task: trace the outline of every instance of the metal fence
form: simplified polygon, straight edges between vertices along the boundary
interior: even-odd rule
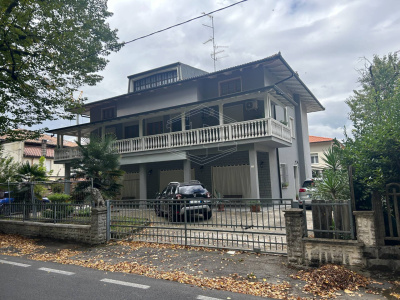
[[[0,184],[0,219],[41,222],[76,224],[90,224],[92,202],[87,199],[88,193],[83,191],[92,184],[90,181],[57,181],[53,182],[27,182]]]
[[[169,200],[162,202],[158,200],[139,200],[107,201],[108,212],[107,217],[107,233],[108,239],[127,239],[152,242],[179,244],[189,246],[199,246],[253,251],[257,252],[287,254],[285,222],[283,211],[292,207],[292,199],[224,199],[196,200],[192,199],[181,200],[179,203]]]
[[[347,201],[331,202],[323,200],[313,200],[311,204],[311,210],[306,210],[305,204],[303,207],[303,214],[305,221],[305,237],[325,238],[332,239],[355,239],[354,226],[354,221],[352,211],[351,202]]]

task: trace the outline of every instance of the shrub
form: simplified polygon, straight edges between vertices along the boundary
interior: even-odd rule
[[[71,198],[71,196],[66,194],[60,193],[54,193],[56,194],[49,195],[48,198],[50,201],[55,202],[68,202]]]

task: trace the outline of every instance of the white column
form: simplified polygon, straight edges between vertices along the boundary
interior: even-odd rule
[[[219,103],[219,125],[223,125],[224,124],[224,120],[223,107],[223,103]]]
[[[70,163],[66,163],[64,166],[65,172],[64,176],[66,181],[64,185],[65,194],[69,195],[70,193],[70,182],[69,182],[71,174],[71,165]]]
[[[267,118],[271,117],[271,103],[270,99],[269,94],[268,94],[264,96],[264,104],[265,118]]]
[[[139,137],[143,137],[143,121],[142,117],[139,117]]]
[[[249,154],[250,172],[250,180],[251,194],[251,198],[257,199],[260,198],[259,188],[258,167],[257,156],[257,152],[254,148],[249,150]]]
[[[147,198],[147,171],[146,164],[140,164],[139,169],[139,179],[140,199],[142,200],[146,200]]]
[[[191,161],[188,159],[187,159],[183,161],[184,178],[184,182],[187,182],[191,180]]]
[[[186,129],[185,112],[182,112],[181,117],[181,125],[182,131],[185,131]]]

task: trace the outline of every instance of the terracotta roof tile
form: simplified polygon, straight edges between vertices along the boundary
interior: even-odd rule
[[[333,138],[320,137],[316,136],[311,136],[310,134],[309,139],[309,143],[326,142],[330,142],[334,140]]]
[[[41,146],[31,146],[25,145],[24,150],[24,156],[27,157],[42,157]],[[46,148],[46,158],[54,158],[54,148]]]
[[[53,137],[47,134],[42,134],[39,139],[29,139],[25,140],[25,142],[39,144],[41,144],[43,139],[47,140],[47,144],[50,145],[56,146],[57,144],[57,139],[54,135]],[[64,140],[64,147],[75,147],[78,145],[74,142]],[[0,139],[6,140],[7,138],[7,136],[0,136]]]

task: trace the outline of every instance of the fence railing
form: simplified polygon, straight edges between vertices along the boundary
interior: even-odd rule
[[[141,200],[107,201],[108,208],[107,223],[107,239],[132,239],[152,242],[180,244],[190,246],[200,246],[279,253],[286,254],[286,236],[284,215],[283,211],[292,207],[292,199],[215,199],[191,198],[182,200]]]
[[[91,212],[91,204],[75,203],[33,203],[5,203],[0,208],[0,219],[13,220],[39,222],[73,224],[90,224]]]
[[[90,224],[91,206],[90,199],[86,199],[90,194],[85,190],[91,185],[91,181],[53,181],[49,182],[19,182],[0,184],[0,219],[40,222],[65,223],[76,224]]]
[[[305,228],[305,237],[325,238],[332,239],[355,239],[354,224],[351,203],[350,201],[331,202],[323,200],[313,200],[311,204],[311,210],[307,212],[306,205],[303,206],[303,212]]]

